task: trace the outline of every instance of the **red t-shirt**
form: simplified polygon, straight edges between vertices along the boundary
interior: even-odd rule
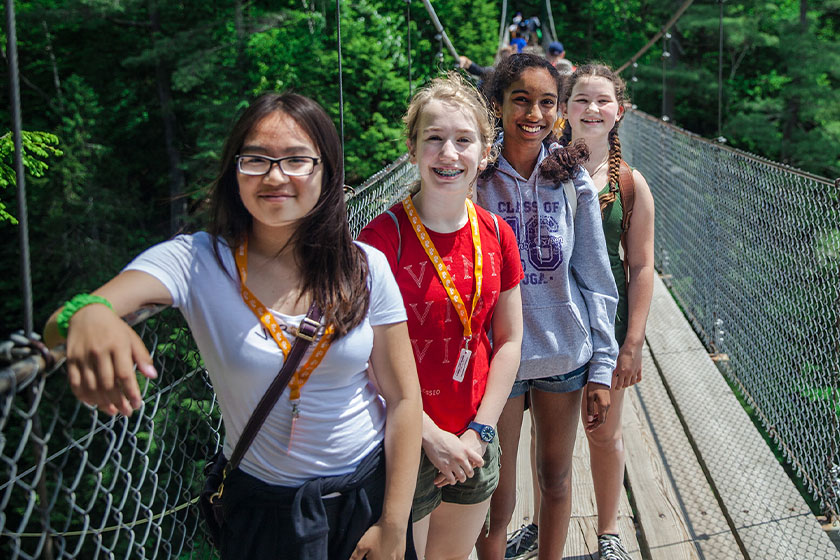
[[[513,231],[503,219],[498,219],[499,238],[492,215],[476,205],[484,266],[481,295],[471,320],[473,336],[468,348],[473,352],[463,380],[459,382],[452,378],[464,340],[462,324],[434,268],[411,226],[402,204],[398,203],[391,208],[400,225],[399,236],[392,216],[381,214],[361,231],[359,240],[381,250],[386,256],[400,288],[408,317],[408,328],[421,386],[424,410],[441,429],[460,435],[474,418],[485,392],[492,349],[488,335],[494,308],[501,292],[514,288],[523,277],[520,254]],[[446,265],[457,289],[470,312],[475,287],[474,270],[474,250],[469,222],[457,232],[443,234],[426,230]],[[398,243],[402,246],[398,260]]]

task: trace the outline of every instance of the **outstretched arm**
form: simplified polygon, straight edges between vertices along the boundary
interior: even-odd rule
[[[129,270],[118,275],[93,293],[106,299],[113,305],[113,311],[103,304],[90,304],[77,311],[70,319],[66,342],[68,380],[74,394],[82,401],[112,415],[119,412],[128,415],[141,405],[141,396],[135,373],[135,365],[146,377],[153,378],[157,375],[148,352],[139,336],[120,317],[150,304],[172,304],[171,294],[158,279],[144,272]],[[44,329],[45,342],[50,347],[65,340],[59,333],[56,318],[63,308],[59,308],[49,319]]]
[[[381,517],[361,538],[350,560],[389,558],[401,558],[405,550],[406,531],[413,498],[419,465],[422,415],[422,403],[418,378],[405,322],[374,326],[374,342],[371,357],[373,374],[380,392],[386,402],[386,429],[385,433],[386,481],[383,509]]]

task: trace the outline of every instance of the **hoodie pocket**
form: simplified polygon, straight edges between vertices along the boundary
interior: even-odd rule
[[[525,333],[522,352],[523,360],[527,359],[556,357],[558,370],[566,368],[570,371],[588,361],[592,353],[592,344],[589,330],[584,323],[576,305],[567,302],[560,304],[548,305],[540,307],[536,306],[525,310]],[[563,369],[562,374],[568,370]]]

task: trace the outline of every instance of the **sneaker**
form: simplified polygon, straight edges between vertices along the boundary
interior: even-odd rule
[[[624,547],[618,535],[608,534],[598,536],[598,544],[600,559],[603,560],[633,560]]]
[[[507,547],[505,553],[505,560],[511,560],[528,559],[537,555],[538,539],[538,526],[532,523],[523,526],[512,534],[507,541]]]

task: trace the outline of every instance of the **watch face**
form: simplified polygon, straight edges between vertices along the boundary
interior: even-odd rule
[[[495,435],[495,430],[490,426],[484,426],[480,432],[480,436],[482,440],[489,443],[494,439]]]

